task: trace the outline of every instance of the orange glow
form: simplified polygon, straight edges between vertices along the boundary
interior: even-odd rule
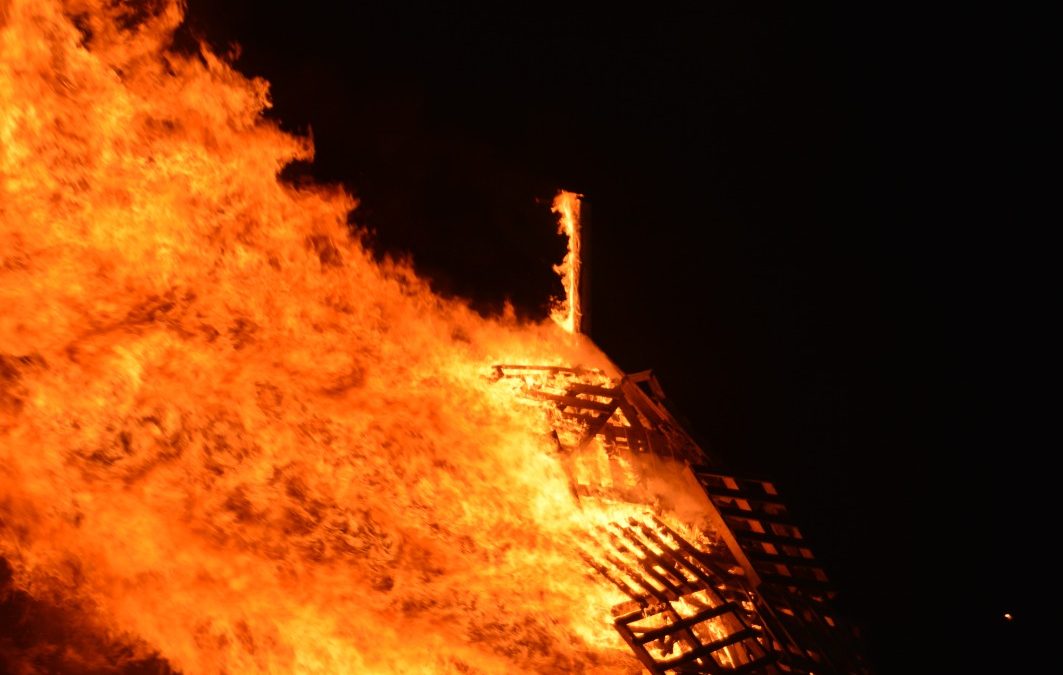
[[[581,247],[580,228],[580,199],[583,195],[562,190],[556,195],[551,210],[558,215],[558,233],[566,236],[568,245],[566,254],[561,264],[554,266],[554,271],[561,277],[566,297],[555,301],[551,317],[569,333],[580,333],[582,313],[580,302]]]
[[[268,83],[241,75],[206,46],[189,56],[170,49],[173,30],[183,21],[180,1],[158,2],[134,16],[125,4],[102,0],[0,0],[0,555],[11,563],[14,587],[60,608],[75,626],[127,646],[114,652],[129,660],[156,653],[185,673],[638,672],[640,667],[609,623],[609,609],[624,597],[582,561],[587,530],[643,514],[646,507],[574,496],[567,467],[557,451],[549,408],[490,378],[492,363],[583,366],[612,379],[620,374],[589,341],[568,335],[579,327],[579,195],[561,192],[554,204],[571,245],[562,266],[567,297],[563,321],[521,324],[511,314],[485,320],[460,302],[439,298],[402,262],[376,263],[345,221],[355,202],[337,187],[292,187],[276,177],[287,162],[313,157],[310,140],[286,134],[262,116],[269,105]]]

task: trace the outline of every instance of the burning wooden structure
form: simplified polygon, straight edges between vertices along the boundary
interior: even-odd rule
[[[205,44],[194,55],[173,47],[184,2],[0,0],[0,472],[0,672],[369,673],[634,672],[863,672],[848,631],[832,610],[825,576],[769,483],[732,478],[676,424],[651,374],[622,375],[581,333],[588,306],[580,301],[579,212],[570,193],[558,207],[571,250],[561,266],[567,300],[555,313],[558,325],[481,317],[460,301],[440,297],[404,263],[378,260],[348,228],[353,199],[339,188],[295,187],[277,179],[282,166],[312,158],[312,140],[289,136],[263,115],[270,102],[266,82],[244,77]],[[548,368],[489,364],[549,362]]]
[[[858,633],[838,616],[830,602],[836,593],[771,481],[732,477],[686,433],[669,411],[660,385],[649,371],[609,379],[600,371],[574,368],[496,365],[495,377],[517,381],[524,395],[552,406],[555,440],[578,498],[649,504],[674,512],[677,498],[686,502],[685,513],[703,522],[705,541],[691,542],[654,515],[606,523],[590,534],[582,550],[586,563],[631,599],[613,608],[613,624],[650,673],[870,673],[857,647]],[[668,473],[679,476],[663,490],[647,484]]]

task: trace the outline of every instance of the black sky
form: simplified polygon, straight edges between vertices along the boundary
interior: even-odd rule
[[[331,2],[192,1],[186,35],[201,35],[218,49],[240,44],[239,69],[272,81],[274,116],[290,131],[313,131],[318,153],[313,166],[289,168],[289,177],[341,182],[362,201],[354,218],[382,253],[408,256],[437,289],[491,313],[509,298],[526,317],[541,317],[559,286],[550,268],[563,254],[547,205],[558,187],[585,193],[592,213],[592,337],[624,370],[654,369],[697,438],[736,469],[777,480],[842,591],[841,603],[866,629],[873,659],[883,673],[948,672],[967,664],[985,667],[1033,648],[1039,602],[1031,541],[1014,524],[1035,519],[1037,503],[1014,501],[1028,490],[1042,413],[1028,386],[1040,364],[1048,270],[1035,233],[1041,186],[1031,168],[1037,94],[1023,85],[1022,63],[1048,44],[1011,17],[934,16],[900,7],[820,8],[794,3],[697,3],[692,10],[651,6],[605,12],[560,8],[473,10],[357,7]],[[914,654],[938,640],[948,671],[920,664]],[[969,593],[968,575],[983,584]]]

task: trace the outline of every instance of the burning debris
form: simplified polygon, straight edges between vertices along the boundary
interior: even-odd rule
[[[458,302],[438,298],[404,264],[375,260],[345,223],[354,201],[337,189],[293,187],[276,178],[286,163],[313,155],[309,140],[286,135],[261,115],[269,104],[267,83],[243,77],[205,46],[189,55],[171,47],[182,16],[178,2],[0,0],[0,554],[3,564],[0,663],[9,672],[571,672],[704,671],[860,672],[830,641],[845,629],[826,607],[825,579],[768,486],[725,477],[672,419],[650,374],[623,375],[578,330],[578,246],[561,267],[570,282],[562,326],[482,318]],[[578,203],[573,196],[556,205],[574,242]]]

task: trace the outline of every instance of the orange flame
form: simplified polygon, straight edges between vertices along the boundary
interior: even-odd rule
[[[570,339],[579,324],[579,195],[561,192],[554,204],[571,244],[563,264],[567,299],[564,321],[522,325],[511,315],[485,320],[461,303],[436,297],[406,265],[375,260],[345,223],[355,201],[335,187],[293,187],[277,180],[282,166],[314,154],[310,140],[285,134],[261,115],[269,105],[268,83],[240,75],[205,46],[190,56],[169,46],[183,15],[178,0],[138,6],[112,0],[0,0],[0,508],[0,557],[10,563],[12,587],[59,612],[75,631],[124,645],[106,652],[107,667],[156,654],[183,672],[636,672],[639,668],[608,623],[609,609],[621,596],[583,564],[580,545],[586,528],[637,515],[643,507],[574,498],[543,405],[523,405],[516,391],[491,381],[491,363],[581,366],[619,375],[590,341]],[[68,644],[21,658],[11,669],[22,672],[98,669],[100,659]]]
[[[378,265],[344,223],[354,201],[336,188],[293,188],[276,177],[291,159],[312,157],[310,141],[287,135],[261,116],[269,104],[267,83],[242,76],[204,46],[195,56],[173,52],[169,42],[182,17],[179,2],[154,3],[148,11],[104,0],[0,0],[0,499],[0,555],[9,561],[16,589],[62,609],[80,629],[123,642],[127,660],[155,652],[183,672],[496,672],[508,670],[613,672],[634,667],[605,620],[616,595],[588,574],[571,539],[591,516],[573,500],[541,410],[513,405],[513,394],[492,385],[486,365],[514,361],[611,367],[589,343],[574,344],[554,324],[520,325],[511,317],[485,321],[462,304],[437,297],[405,265],[389,261]]]
[[[582,314],[579,285],[581,271],[580,202],[581,194],[561,190],[557,193],[552,205],[552,211],[559,214],[558,233],[567,236],[567,252],[561,264],[553,266],[554,271],[561,277],[565,295],[564,299],[556,300],[550,317],[569,333],[580,333]]]

